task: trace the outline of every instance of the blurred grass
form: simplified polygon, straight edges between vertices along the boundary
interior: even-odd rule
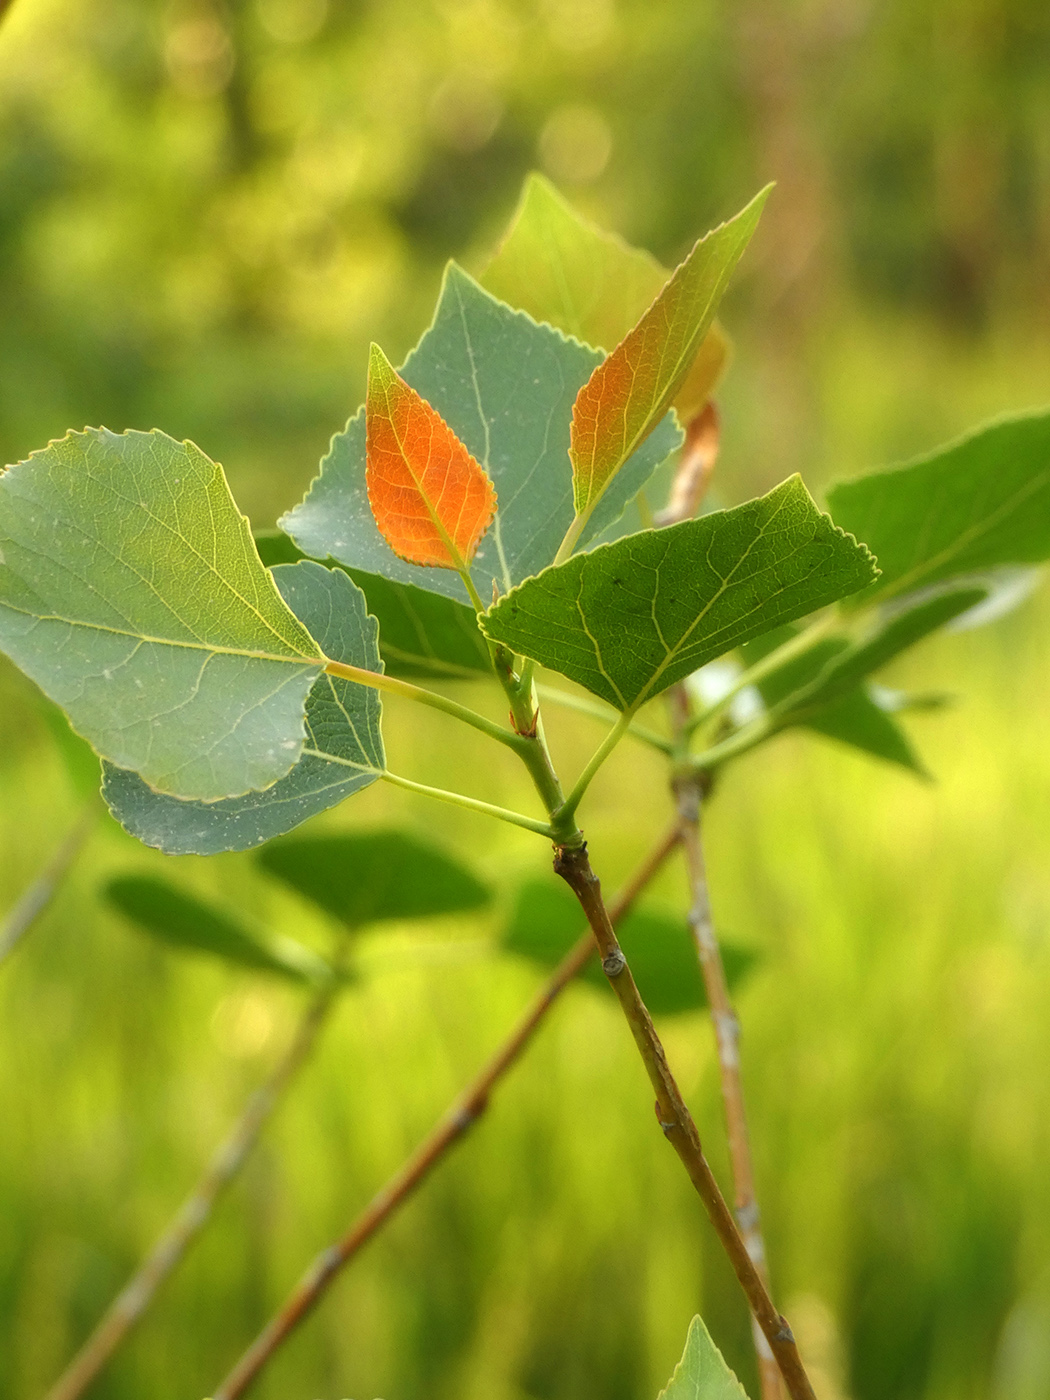
[[[299,496],[332,432],[356,405],[369,337],[400,356],[425,322],[445,256],[478,266],[527,168],[538,160],[584,207],[667,259],[771,176],[780,182],[765,233],[725,314],[739,349],[722,397],[726,444],[718,491],[736,501],[802,467],[810,485],[928,448],[986,416],[1050,398],[1047,14],[1034,0],[759,3],[355,3],[267,0],[235,5],[16,0],[0,39],[0,444],[8,461],[83,422],[166,427],[226,461],[240,503],[263,525]],[[731,772],[711,808],[708,834],[714,904],[722,927],[764,952],[740,998],[753,1130],[775,1282],[827,1400],[1045,1400],[1050,1394],[1050,1074],[1049,601],[1045,592],[992,630],[941,638],[886,679],[959,694],[956,708],[909,722],[939,781],[927,787],[816,740],[788,736]],[[649,1093],[614,1009],[582,988],[571,992],[474,1135],[338,1285],[259,1388],[263,1399],[649,1400],[668,1377],[695,1308],[750,1382],[746,1318],[687,1184],[652,1124]],[[326,926],[238,857],[163,861],[108,824],[99,831],[53,908],[0,978],[0,1400],[38,1398],[170,1214],[294,1023],[295,993],[153,948],[102,908],[95,893],[114,871],[156,868],[324,947]],[[102,1400],[200,1400],[317,1250],[346,1225],[508,1027],[536,984],[532,971],[483,954],[498,915],[371,937],[361,952],[371,974],[348,996],[318,1058],[204,1240],[95,1393]],[[0,664],[0,909],[32,878],[77,808],[25,681]],[[600,874],[613,887],[667,818],[660,762],[626,745],[598,779],[585,814]],[[532,801],[507,755],[478,751],[451,723],[389,705],[387,732],[396,770],[524,808]],[[454,810],[376,787],[318,824],[407,821],[471,854],[490,877],[541,872],[543,844]],[[708,1025],[690,1017],[662,1028],[723,1181],[726,1167]],[[558,763],[575,771],[598,736],[587,719],[551,715]],[[680,908],[685,891],[675,870],[653,896]]]

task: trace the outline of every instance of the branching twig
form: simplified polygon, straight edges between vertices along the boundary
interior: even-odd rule
[[[619,945],[585,846],[557,848],[555,869],[575,892],[593,932],[605,973],[620,1002],[656,1094],[656,1113],[662,1130],[684,1164],[735,1271],[750,1306],[771,1348],[792,1400],[816,1400],[802,1363],[790,1327],[774,1306],[765,1283],[749,1253],[702,1150],[697,1129],[669,1067],[663,1047]]]
[[[724,967],[713,924],[700,829],[701,805],[710,785],[710,773],[684,770],[671,782],[679,813],[690,888],[689,917],[714,1028],[733,1182],[736,1218],[744,1244],[768,1291],[769,1278],[756,1194],[739,1059],[739,1023],[730,1001]],[[689,426],[686,443],[666,509],[657,517],[657,524],[670,525],[695,514],[710,481],[719,450],[719,423],[711,403]],[[762,1400],[782,1400],[780,1369],[754,1312],[752,1329],[758,1362]],[[689,692],[681,682],[668,692],[670,725],[679,759],[687,752],[692,719]]]
[[[100,809],[96,799],[91,797],[85,805],[78,818],[43,870],[27,888],[11,910],[0,928],[0,964],[10,955],[51,901],[65,876],[75,860],[100,815]]]
[[[208,1221],[219,1198],[243,1167],[273,1110],[310,1053],[340,988],[334,983],[316,995],[303,1016],[291,1045],[266,1082],[255,1091],[240,1117],[214,1155],[199,1182],[149,1254],[47,1395],[45,1400],[77,1400],[90,1385],[150,1305],[160,1286],[181,1262],[191,1244]]]
[[[402,1167],[377,1194],[344,1237],[316,1258],[288,1300],[239,1360],[214,1394],[214,1400],[234,1400],[243,1394],[287,1338],[317,1304],[340,1271],[402,1205],[484,1112],[494,1089],[520,1057],[561,991],[575,978],[595,951],[595,941],[589,928],[548,979],[507,1040]],[[680,839],[677,821],[657,844],[610,907],[609,916],[614,922],[622,918],[668,858]]]

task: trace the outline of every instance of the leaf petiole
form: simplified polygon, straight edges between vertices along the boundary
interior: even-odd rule
[[[387,674],[327,659],[325,669],[327,673],[374,689],[400,695],[407,699],[426,705],[458,719],[517,752],[521,752],[522,738],[512,731],[447,697]]]
[[[607,723],[615,724],[618,718],[617,711],[585,696],[578,696],[554,687],[539,684],[537,691],[542,701],[558,705]],[[672,742],[655,731],[632,720],[627,731],[631,736],[670,756],[673,750]]]
[[[622,713],[603,741],[595,751],[562,806],[552,817],[561,829],[567,822],[574,820],[577,808],[592,780],[606,759],[630,728],[633,712],[629,710]]]
[[[385,770],[378,776],[394,785],[454,805],[491,816],[553,840],[554,832],[550,824],[532,819],[513,811],[458,793],[425,785]]]

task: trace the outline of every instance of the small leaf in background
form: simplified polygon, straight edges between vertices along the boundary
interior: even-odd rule
[[[115,818],[138,840],[171,854],[206,854],[251,848],[285,832],[375,782],[386,765],[381,732],[381,701],[376,690],[324,673],[314,684],[306,702],[306,745],[297,766],[270,789],[215,803],[191,802],[156,793],[135,774],[104,764],[103,794]],[[368,615],[364,595],[342,569],[331,570],[311,561],[274,567],[273,578],[284,599],[331,659],[380,672],[375,620]]]
[[[1050,413],[1045,412],[1000,420],[920,459],[896,468],[873,472],[830,488],[828,505],[837,523],[868,545],[878,558],[881,574],[872,592],[902,594],[951,577],[1006,565],[1039,563],[1050,557]]]
[[[210,954],[235,964],[305,982],[321,983],[333,976],[331,967],[311,950],[293,940],[251,932],[232,914],[200,899],[166,881],[153,877],[128,875],[111,879],[104,888],[108,901],[143,931],[175,948]]]
[[[692,935],[684,919],[664,914],[651,907],[643,907],[630,912],[618,926],[617,935],[644,1001],[654,1015],[673,1015],[706,1007],[707,1001]],[[527,881],[519,890],[510,918],[500,938],[503,950],[527,959],[546,969],[553,969],[578,940],[583,930],[579,906],[569,891],[547,881]],[[756,954],[724,942],[721,948],[729,982],[735,986],[754,965]],[[613,995],[596,957],[584,967],[578,979]]]
[[[101,779],[101,767],[99,757],[87,742],[74,732],[62,710],[42,696],[39,703],[42,715],[59,753],[71,785],[78,796],[86,800],[99,794]]]
[[[411,563],[464,571],[472,560],[480,540],[491,524],[497,503],[492,481],[436,410],[396,373],[379,346],[371,345],[366,412],[366,476],[370,506],[380,530],[395,554]]]
[[[656,1400],[747,1400],[746,1393],[713,1342],[701,1318],[697,1315],[691,1323],[683,1355],[665,1389],[661,1392]]]
[[[303,747],[305,697],[324,664],[316,643],[282,599],[254,548],[247,520],[237,511],[221,469],[195,447],[156,432],[116,435],[103,429],[69,434],[0,475],[0,646],[69,716],[74,727],[105,759],[139,774],[154,787],[184,798],[217,799],[267,787],[293,768]]]
[[[573,519],[572,475],[568,457],[571,412],[576,393],[603,356],[493,298],[455,264],[448,265],[433,322],[400,370],[402,377],[437,410],[493,481],[499,503],[494,523],[480,543],[470,571],[480,597],[489,600],[494,581],[502,593],[551,564]],[[329,557],[362,573],[374,574],[463,602],[470,601],[462,580],[455,572],[406,563],[392,551],[377,527],[369,505],[365,477],[365,425],[363,410],[335,438],[303,502],[279,522],[306,555],[319,559]],[[584,548],[613,524],[660,464],[681,444],[682,434],[669,416],[616,476],[580,538]]]
[[[490,900],[490,891],[469,869],[436,847],[408,833],[395,829],[344,833],[279,841],[261,851],[257,858],[262,867],[352,929],[381,920],[421,918],[479,908]]]
[[[667,412],[690,370],[726,286],[753,233],[768,194],[767,187],[738,215],[700,240],[641,319],[596,370],[579,393],[574,406],[570,447],[576,514],[587,517],[615,474]]]
[[[582,217],[541,174],[532,173],[526,179],[519,204],[499,248],[480,279],[482,285],[502,301],[560,329],[587,344],[609,351],[619,344],[664,287],[671,273],[646,251],[631,246]],[[673,404],[684,424],[703,408],[726,365],[729,349],[724,331],[714,322],[704,338],[690,370]]]
[[[819,512],[798,476],[792,478],[757,500],[659,530],[645,531],[574,558],[523,583],[482,616],[481,624],[488,637],[563,674],[622,710],[632,709],[711,660],[747,640],[840,599],[869,583],[877,571],[869,553]]]

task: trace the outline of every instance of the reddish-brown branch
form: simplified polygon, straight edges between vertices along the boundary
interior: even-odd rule
[[[572,888],[587,917],[601,956],[603,970],[620,1002],[656,1094],[656,1112],[660,1126],[681,1159],[717,1233],[776,1361],[792,1400],[815,1400],[814,1393],[801,1361],[791,1329],[772,1303],[767,1287],[746,1246],[702,1150],[698,1132],[667,1062],[665,1053],[619,944],[585,847],[557,848],[555,870]]]
[[[343,1238],[318,1255],[284,1305],[246,1351],[214,1393],[213,1400],[234,1400],[244,1394],[286,1339],[311,1312],[341,1270],[407,1200],[484,1112],[493,1090],[520,1057],[560,993],[577,976],[596,949],[590,927],[549,978],[505,1042],[447,1112],[428,1137],[376,1195]],[[679,832],[677,821],[656,845],[610,907],[609,918],[615,922],[623,917],[678,844]]]

